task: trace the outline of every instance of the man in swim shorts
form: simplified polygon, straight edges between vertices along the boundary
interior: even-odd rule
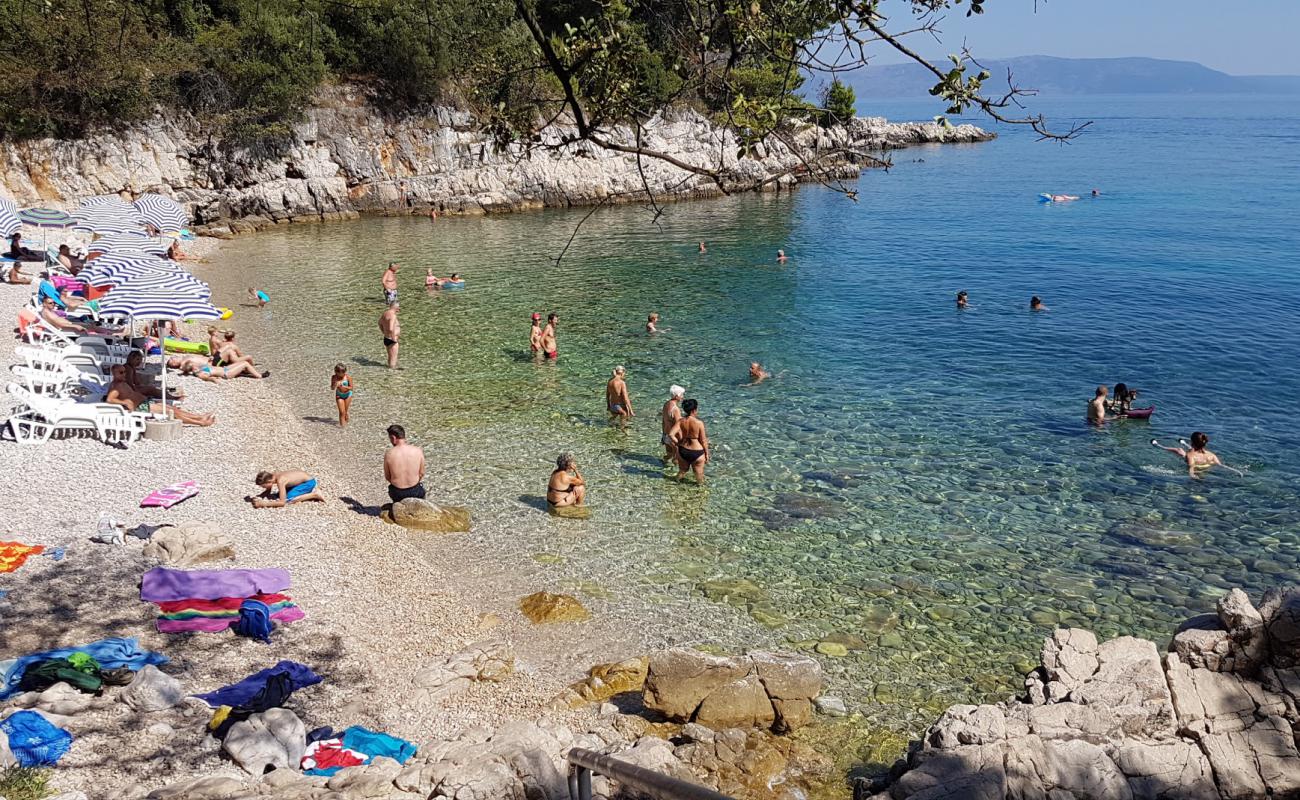
[[[379,318],[379,327],[387,355],[387,364],[390,369],[395,369],[397,365],[401,327],[398,318],[399,303],[393,301]]]
[[[607,409],[611,415],[617,417],[622,424],[635,415],[632,406],[627,386],[625,380],[625,367],[620,365],[615,367],[606,389]]]
[[[681,412],[679,404],[684,395],[685,389],[678,385],[672,385],[670,389],[670,398],[666,401],[661,410],[661,441],[666,449],[665,460],[672,461],[677,460],[677,450],[674,432],[681,417]]]
[[[317,480],[301,469],[276,472],[261,471],[255,476],[255,484],[262,488],[263,492],[259,496],[248,498],[255,508],[278,508],[304,501],[324,502],[325,498],[317,489]]]
[[[529,340],[530,352],[534,354],[541,352],[542,333],[541,318],[540,313],[534,312],[531,315],[531,326]]]
[[[545,357],[549,360],[558,360],[558,352],[555,325],[558,321],[558,314],[552,311],[547,318],[547,324],[543,330],[542,335],[542,351]]]
[[[381,281],[386,304],[392,305],[396,303],[398,295],[397,272],[401,266],[395,262],[390,262],[382,277]]]
[[[411,498],[423,499],[427,495],[422,484],[426,466],[425,457],[422,449],[407,443],[404,427],[398,424],[394,424],[386,428],[391,447],[384,455],[384,477],[388,484],[387,492],[391,501],[395,503],[401,500]]]
[[[123,407],[128,411],[137,411],[146,412],[152,410],[151,399],[127,382],[127,370],[125,365],[118,364],[111,368],[111,383],[106,394],[105,402]],[[206,427],[215,423],[216,417],[212,414],[201,414],[166,405],[166,413],[168,417],[178,420],[187,425]]]

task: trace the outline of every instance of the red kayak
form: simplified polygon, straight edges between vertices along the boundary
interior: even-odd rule
[[[1127,413],[1123,416],[1130,419],[1149,419],[1155,411],[1155,406],[1144,408],[1135,408],[1129,409]]]

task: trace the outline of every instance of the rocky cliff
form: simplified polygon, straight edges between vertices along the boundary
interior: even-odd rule
[[[433,208],[446,213],[471,214],[644,199],[642,179],[660,199],[681,199],[719,194],[722,190],[711,180],[656,159],[643,159],[639,170],[636,157],[583,144],[561,145],[563,128],[544,129],[541,146],[502,145],[477,126],[469,113],[446,107],[420,117],[388,118],[353,87],[336,87],[323,94],[281,152],[270,155],[223,147],[189,118],[162,114],[130,131],[106,133],[78,141],[41,140],[0,144],[0,191],[24,205],[68,206],[83,197],[111,192],[134,196],[151,190],[173,195],[191,208],[197,224],[218,235],[282,222],[342,218],[364,213],[416,213]],[[918,144],[986,141],[994,136],[967,124],[948,129],[934,123],[890,123],[881,118],[861,118],[829,131],[807,126],[789,138],[795,150],[780,144],[760,150],[757,158],[737,160],[735,137],[693,111],[682,109],[657,117],[648,125],[644,145],[696,166],[715,165],[722,153],[734,186],[752,185],[756,179],[772,179],[765,188],[778,188],[796,183],[800,158],[844,146],[856,153],[837,160],[834,171],[840,176],[856,175],[864,153]],[[625,129],[615,136],[630,144],[633,134]]]

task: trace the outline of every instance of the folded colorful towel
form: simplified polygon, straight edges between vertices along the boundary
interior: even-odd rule
[[[140,596],[142,600],[157,603],[170,601],[215,600],[226,598],[247,598],[262,593],[275,593],[287,590],[291,584],[289,573],[282,569],[197,570],[188,571],[157,567],[146,572],[142,578]]]
[[[156,622],[156,629],[162,633],[211,632],[225,631],[239,622],[239,615],[237,610],[231,617],[194,617],[186,619],[175,619],[159,618]],[[298,606],[290,605],[288,607],[272,612],[270,616],[273,621],[283,624],[294,622],[305,618],[305,614]]]

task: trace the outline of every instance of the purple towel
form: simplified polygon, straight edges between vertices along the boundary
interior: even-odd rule
[[[277,593],[290,589],[290,576],[286,570],[278,569],[195,570],[191,571],[170,569],[158,567],[147,571],[142,578],[140,596],[142,600],[156,603],[192,599],[214,600],[231,597],[247,598],[260,593]]]
[[[158,631],[164,633],[205,632],[218,632],[226,630],[238,623],[239,618],[235,616],[218,618],[202,617],[180,620],[157,619],[156,626]],[[271,614],[271,619],[277,622],[286,624],[305,618],[305,613],[296,606],[289,606]]]

